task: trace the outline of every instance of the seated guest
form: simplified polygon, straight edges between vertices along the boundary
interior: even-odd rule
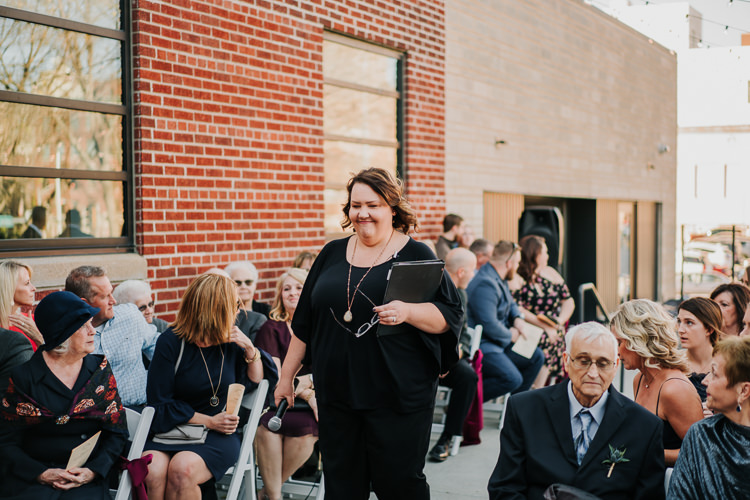
[[[0,456],[9,462],[9,473],[0,486],[0,497],[31,499],[110,499],[105,478],[127,442],[127,427],[114,376],[104,355],[91,354],[94,348],[94,331],[91,320],[100,311],[68,292],[54,292],[43,299],[37,307],[35,319],[45,341],[30,360],[14,369],[0,409]],[[72,450],[101,431],[89,458],[82,466],[65,470]]]
[[[167,321],[155,317],[154,312],[155,303],[150,285],[146,282],[141,280],[126,280],[118,285],[113,292],[113,297],[118,304],[135,304],[138,309],[142,314],[147,323],[152,324],[156,327],[157,333],[161,334],[167,329],[169,325]]]
[[[640,370],[633,380],[634,398],[636,402],[663,420],[663,442],[666,466],[674,465],[684,436],[691,425],[703,418],[702,404],[697,391],[686,375],[688,368],[685,352],[679,348],[679,341],[674,328],[674,319],[658,304],[647,299],[635,299],[620,305],[611,322],[611,328],[617,339],[618,352],[625,368]]]
[[[704,297],[694,297],[681,303],[678,309],[678,333],[681,345],[687,352],[689,375],[689,379],[695,387],[703,402],[706,398],[706,391],[702,381],[710,368],[713,348],[721,335],[722,315],[719,305],[712,300]]]
[[[153,454],[146,481],[148,496],[150,500],[201,498],[200,485],[212,479],[219,480],[236,461],[240,451],[240,438],[236,431],[240,418],[225,411],[229,384],[241,383],[252,391],[265,375],[274,377],[270,385],[275,385],[275,368],[269,356],[263,353],[234,325],[238,301],[237,288],[231,279],[217,274],[203,274],[189,285],[182,299],[175,323],[159,337],[148,375],[148,403],[156,409],[151,430],[157,433],[169,431],[179,424],[187,423],[205,425],[209,431],[203,444],[161,444],[149,440],[146,444],[144,455]]]
[[[242,305],[241,309],[248,312],[252,311],[261,314],[267,319],[270,312],[270,306],[266,304],[258,302],[254,299],[258,278],[258,271],[252,263],[247,261],[237,261],[229,264],[225,269],[226,273],[234,280],[238,287],[240,300],[242,301]],[[253,327],[260,327],[256,319],[251,319],[247,320],[252,323]]]
[[[317,255],[316,253],[308,251],[303,251],[298,254],[293,263],[292,268],[299,268],[309,272],[310,269]]]
[[[257,431],[256,442],[259,469],[264,485],[259,496],[262,500],[281,500],[281,486],[311,455],[318,436],[317,411],[315,392],[311,385],[309,374],[309,367],[304,367],[298,372],[295,397],[308,403],[310,409],[289,411],[283,418],[281,428],[276,432],[269,430],[268,423],[275,412],[268,411],[262,417]],[[270,313],[271,319],[261,327],[256,340],[256,345],[271,355],[279,371],[286,356],[291,340],[291,323],[307,274],[304,269],[292,268],[280,276],[277,285],[276,297]]]
[[[664,457],[661,439],[662,424],[659,419],[615,390],[610,384],[616,373],[617,357],[617,344],[613,335],[599,323],[591,322],[572,327],[567,333],[564,360],[570,381],[510,397],[500,439],[500,456],[488,484],[489,500],[512,498],[541,499],[544,491],[553,483],[560,483],[578,488],[605,499],[664,499]]]
[[[720,329],[723,334],[719,336],[721,339],[725,335],[734,336],[738,336],[743,328],[742,323],[748,303],[750,300],[750,288],[741,283],[729,283],[720,285],[711,292],[710,298],[716,302],[720,307],[722,315],[722,325]]]
[[[7,317],[10,327],[3,323],[4,327],[22,334],[28,339],[34,351],[43,343],[43,339],[34,322],[31,312],[35,299],[36,288],[31,282],[31,268],[25,264],[11,260],[0,261],[0,297],[4,303],[9,301],[11,308],[8,312]],[[25,308],[29,312],[24,312],[21,308]]]
[[[686,436],[669,485],[668,498],[676,500],[711,499],[734,499],[747,498],[750,487],[750,453],[750,346],[750,338],[728,337],[717,344],[713,351],[711,369],[703,382],[707,387],[707,405],[716,414],[712,417],[702,420],[691,427]]]
[[[443,220],[443,233],[440,235],[435,243],[436,254],[439,259],[445,259],[448,251],[459,246],[460,242],[459,236],[463,234],[465,227],[463,218],[461,216],[454,214],[447,214]]]
[[[494,248],[490,260],[479,269],[467,288],[467,314],[469,327],[483,326],[480,348],[483,354],[482,376],[483,380],[483,399],[487,401],[509,393],[515,393],[528,390],[539,372],[544,362],[544,355],[540,349],[536,348],[530,359],[518,354],[512,350],[515,343],[523,333],[526,323],[510,292],[507,281],[513,278],[520,262],[519,248],[514,242],[500,241]]]
[[[459,361],[445,373],[441,376],[440,385],[451,388],[451,393],[446,415],[443,431],[436,444],[430,451],[428,456],[431,461],[440,462],[444,461],[450,456],[452,436],[462,436],[463,425],[477,391],[478,377],[470,362],[471,345],[472,341],[471,336],[467,333],[466,314],[464,320],[459,342]],[[464,311],[467,303],[465,288],[474,276],[476,265],[476,257],[472,252],[464,248],[456,248],[449,251],[445,260],[445,269],[456,286]]]
[[[468,249],[474,253],[477,259],[477,269],[481,268],[485,264],[488,262],[492,254],[494,247],[492,243],[485,239],[481,238],[473,241]]]
[[[125,406],[138,411],[142,409],[146,402],[146,379],[147,373],[142,358],[151,359],[158,336],[155,326],[148,324],[138,309],[134,304],[123,304],[115,306],[116,302],[112,294],[113,288],[103,268],[92,266],[81,266],[71,271],[66,279],[65,290],[74,293],[87,303],[100,309],[98,313],[92,320],[92,324],[96,330],[94,341],[94,353],[106,355],[115,375],[121,399]]]

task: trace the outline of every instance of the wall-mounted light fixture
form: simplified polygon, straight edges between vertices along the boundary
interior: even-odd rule
[[[661,154],[669,153],[670,152],[670,148],[668,145],[664,144],[659,144],[658,147],[658,153]]]
[[[496,148],[498,145],[502,145],[506,144],[506,141],[504,140],[499,139],[495,139],[494,144]]]

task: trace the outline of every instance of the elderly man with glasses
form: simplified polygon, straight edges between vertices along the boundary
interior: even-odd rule
[[[600,498],[613,499],[663,499],[665,495],[661,420],[611,387],[611,383],[617,371],[617,341],[609,330],[599,323],[589,322],[570,329],[566,336],[567,349],[563,356],[570,380],[557,385],[513,396],[509,400],[501,436],[500,455],[488,485],[489,499],[512,498],[541,498],[549,486],[558,493],[560,489],[578,489]]]
[[[544,353],[537,347],[529,359],[513,351],[514,344],[524,333],[526,325],[521,312],[511,294],[507,282],[512,279],[520,263],[520,254],[518,245],[508,241],[501,241],[495,245],[489,261],[480,268],[467,287],[467,314],[469,327],[483,326],[480,348],[483,354],[482,376],[483,380],[483,400],[488,401],[508,393],[515,393],[528,390],[544,363]]]

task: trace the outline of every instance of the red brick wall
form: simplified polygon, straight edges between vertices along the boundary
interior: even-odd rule
[[[324,30],[330,30],[406,52],[406,118],[404,143],[408,195],[420,215],[423,236],[436,234],[444,212],[444,9],[442,0],[304,0],[294,1],[188,0],[132,1],[137,235],[138,249],[149,262],[149,279],[159,299],[157,314],[170,318],[187,283],[201,271],[241,259],[253,261],[261,272],[260,299],[270,303],[275,279],[301,250],[318,249],[324,244],[323,215],[323,124],[322,47]]]

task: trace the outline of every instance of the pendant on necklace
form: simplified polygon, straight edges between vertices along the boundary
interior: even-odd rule
[[[219,398],[215,396],[213,396],[212,398],[211,396],[209,403],[211,407],[217,407],[219,404]]]
[[[347,310],[343,316],[344,321],[348,323],[352,321],[353,317],[353,316],[350,310]]]

